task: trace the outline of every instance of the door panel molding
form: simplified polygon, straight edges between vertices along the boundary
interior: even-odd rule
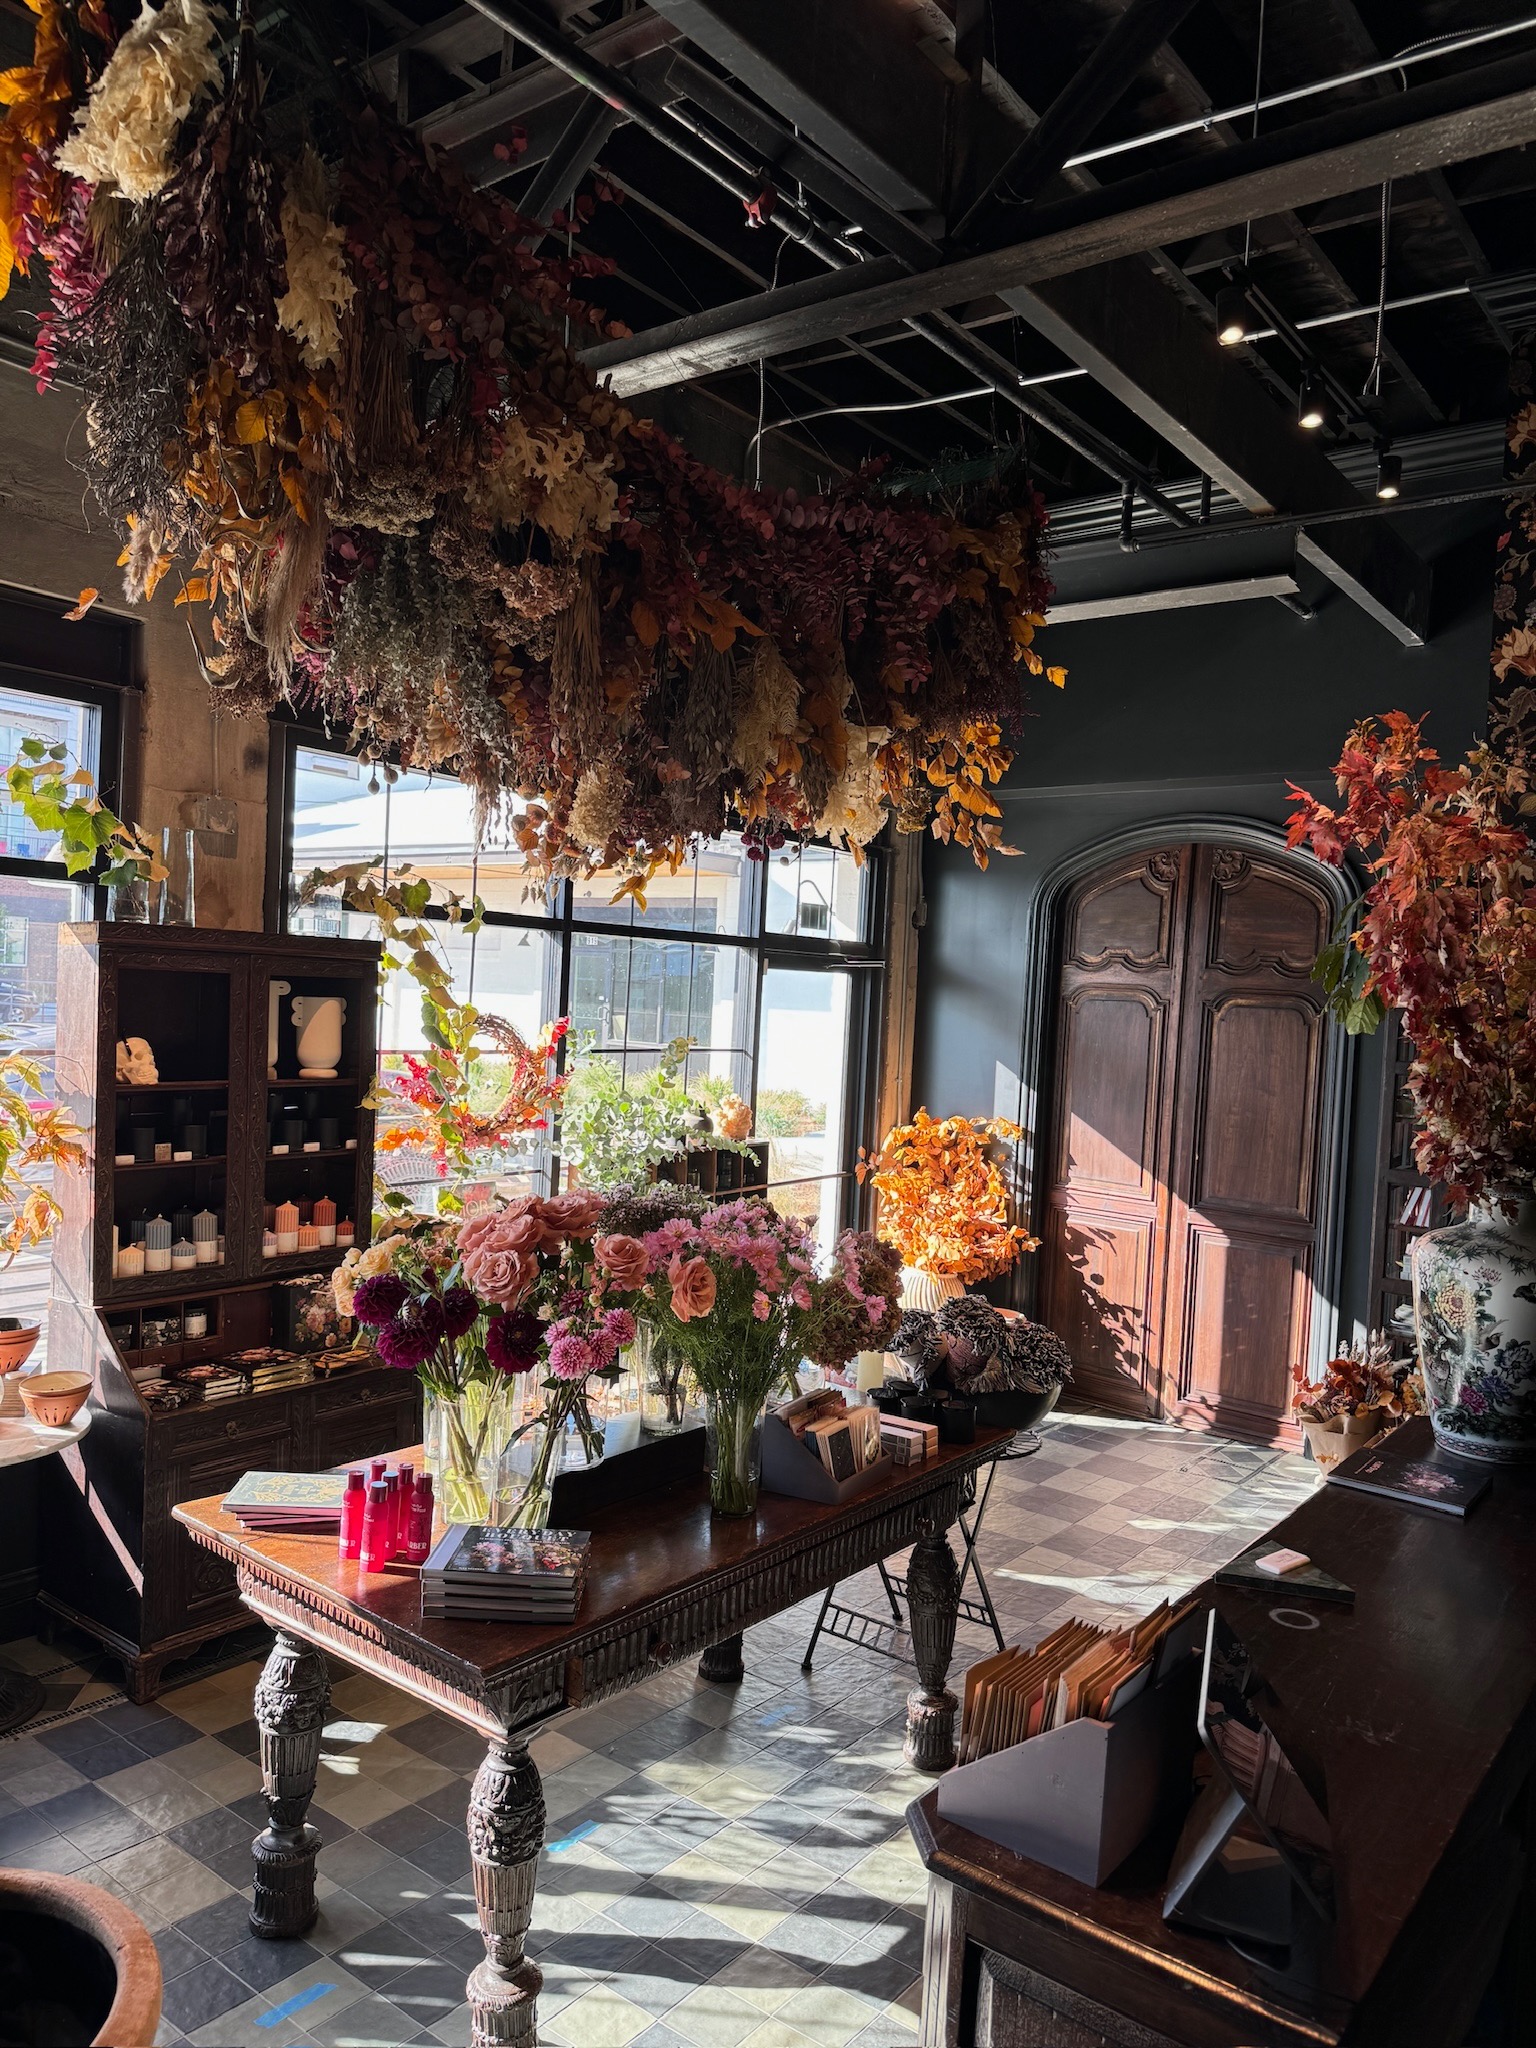
[[[1315,1131],[1315,1158],[1289,1162],[1299,1191],[1310,1185],[1311,1213],[1296,1208],[1284,1219],[1263,1202],[1264,1227],[1278,1256],[1294,1234],[1291,1300],[1308,1308],[1309,1362],[1314,1371],[1336,1348],[1342,1249],[1344,1158],[1355,1050],[1351,1041],[1307,1001],[1312,941],[1293,907],[1309,895],[1316,906],[1318,945],[1353,897],[1350,879],[1338,871],[1305,863],[1287,849],[1281,828],[1266,823],[1206,813],[1148,821],[1080,847],[1044,876],[1032,906],[1028,956],[1036,964],[1027,984],[1021,1043],[1021,1117],[1028,1139],[1021,1161],[1021,1206],[1039,1235],[1069,1227],[1069,1217],[1050,1199],[1060,1141],[1050,1122],[1056,1077],[1055,1024],[1066,964],[1070,901],[1073,888],[1116,863],[1162,861],[1153,879],[1173,889],[1181,847],[1230,848],[1232,857],[1206,862],[1211,902],[1205,941],[1189,970],[1202,979],[1230,983],[1231,997],[1242,998],[1244,976],[1295,976],[1299,1007],[1313,1010],[1312,1029],[1322,1033],[1314,1119],[1304,1114],[1303,1128]],[[1127,1251],[1123,1232],[1138,1237],[1148,1206],[1099,1184],[1090,1202],[1072,1200],[1070,1227],[1106,1231]],[[1123,949],[1090,943],[1076,917],[1072,965],[1105,967],[1104,989],[1123,964],[1127,983],[1150,968],[1172,972],[1168,939],[1133,963]],[[1202,1201],[1191,1223],[1241,1246],[1256,1215],[1229,1185],[1219,1199]],[[1187,1403],[1186,1419],[1254,1425],[1248,1402],[1213,1404],[1185,1373],[1185,1345],[1178,1344],[1180,1387],[1168,1386],[1168,1397]],[[1168,1320],[1191,1328],[1188,1272],[1165,1306],[1148,1303],[1149,1338]],[[1044,1257],[1017,1277],[1020,1306],[1031,1307],[1044,1282]],[[1105,875],[1107,885],[1124,888],[1127,877]],[[1265,992],[1268,1008],[1277,1008],[1272,982]],[[1284,891],[1265,889],[1284,878]]]

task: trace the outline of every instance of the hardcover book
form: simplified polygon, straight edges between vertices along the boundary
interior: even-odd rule
[[[245,1473],[221,1503],[225,1510],[245,1522],[279,1522],[287,1524],[338,1522],[348,1481],[345,1472],[297,1473],[253,1471]]]
[[[523,1592],[534,1586],[556,1592],[576,1588],[584,1578],[591,1539],[589,1532],[565,1530],[522,1530],[483,1525],[451,1526],[422,1566],[423,1581],[475,1588],[493,1595],[502,1590]]]
[[[1462,1518],[1487,1490],[1488,1476],[1452,1471],[1449,1467],[1427,1461],[1409,1461],[1391,1457],[1367,1447],[1341,1462],[1330,1474],[1327,1483],[1378,1495]]]
[[[1215,1584],[1274,1594],[1292,1593],[1352,1606],[1355,1598],[1354,1589],[1311,1563],[1277,1575],[1258,1570],[1259,1560],[1282,1548],[1273,1538],[1262,1538],[1213,1573]]]

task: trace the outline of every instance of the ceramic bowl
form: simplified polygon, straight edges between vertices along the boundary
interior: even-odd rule
[[[47,1427],[60,1428],[68,1426],[88,1398],[92,1383],[88,1374],[72,1371],[54,1371],[31,1376],[22,1380],[19,1389],[23,1403],[34,1422]]]

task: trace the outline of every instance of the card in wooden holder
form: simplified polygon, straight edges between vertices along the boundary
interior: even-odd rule
[[[841,1504],[853,1499],[894,1473],[893,1459],[884,1453],[843,1481],[835,1480],[815,1451],[793,1433],[784,1418],[810,1407],[816,1396],[808,1396],[767,1414],[763,1423],[761,1484],[765,1491],[830,1504]]]
[[[1199,1663],[1186,1655],[1161,1681],[1138,1694],[1111,1722],[1079,1718],[953,1770],[939,1780],[937,1792],[939,1814],[970,1831],[1090,1885],[1101,1885],[1139,1845],[1169,1805],[1187,1793],[1197,1740],[1194,1722]]]

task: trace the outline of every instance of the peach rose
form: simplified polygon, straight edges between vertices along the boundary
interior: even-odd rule
[[[541,1205],[543,1217],[550,1226],[564,1236],[581,1237],[591,1231],[606,1205],[606,1198],[589,1190],[573,1190],[544,1200]]]
[[[530,1256],[549,1246],[549,1234],[542,1219],[534,1213],[526,1213],[503,1223],[490,1240],[491,1246],[496,1250]]]
[[[597,1262],[606,1272],[614,1285],[625,1290],[637,1289],[643,1285],[649,1270],[649,1258],[643,1243],[635,1237],[620,1234],[596,1237],[594,1248]]]
[[[667,1275],[671,1290],[671,1307],[680,1323],[707,1317],[715,1304],[717,1285],[714,1273],[704,1257],[696,1257],[685,1261],[677,1253],[671,1261]]]
[[[516,1306],[531,1288],[539,1273],[535,1258],[512,1251],[483,1246],[464,1260],[464,1277],[482,1298],[508,1308]]]

